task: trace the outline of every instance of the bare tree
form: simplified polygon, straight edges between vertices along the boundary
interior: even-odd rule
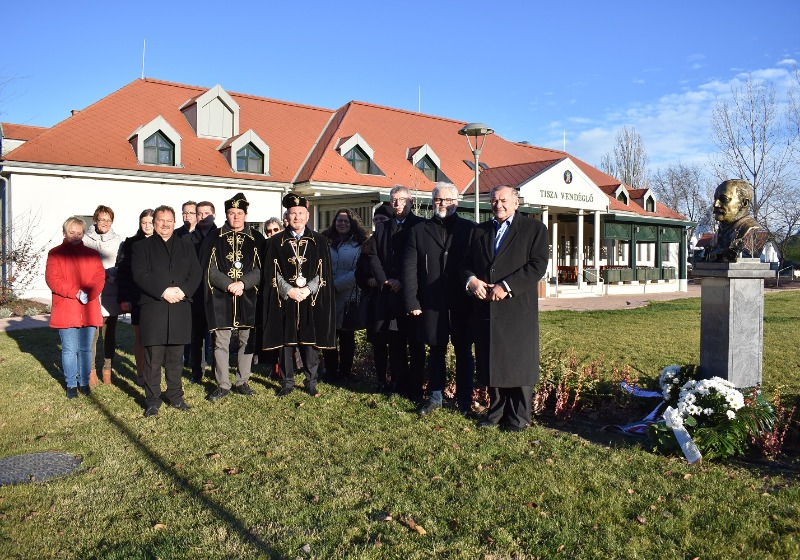
[[[787,192],[786,196],[782,197],[781,206],[780,210],[776,211],[773,219],[771,223],[770,233],[778,251],[780,262],[782,268],[786,257],[787,250],[794,241],[800,230],[800,190],[796,189],[792,189]]]
[[[740,178],[748,180],[754,189],[752,209],[754,217],[769,230],[770,212],[776,208],[770,204],[773,198],[782,196],[787,186],[787,171],[791,161],[793,140],[785,118],[776,100],[775,87],[770,83],[757,82],[750,76],[741,87],[733,86],[730,100],[718,100],[712,114],[712,139],[720,151],[715,167],[719,179]]]
[[[713,227],[714,223],[712,211],[713,203],[713,186],[709,183],[709,179],[698,164],[677,163],[658,170],[652,176],[650,182],[651,186],[662,203],[686,216],[690,220],[697,223],[699,227]],[[689,234],[690,238],[694,232],[694,228],[690,228]]]
[[[0,261],[4,274],[0,275],[0,303],[12,299],[26,290],[37,281],[41,273],[40,264],[45,254],[45,250],[51,240],[47,240],[42,243],[38,239],[37,231],[40,224],[40,216],[36,214],[24,214],[11,222],[2,233],[2,249]]]
[[[601,158],[600,167],[604,172],[615,177],[628,186],[635,189],[648,188],[648,174],[647,170],[649,161],[641,135],[632,127],[625,126],[616,134],[615,145],[612,154],[608,152]]]

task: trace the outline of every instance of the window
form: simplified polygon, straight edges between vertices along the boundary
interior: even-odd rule
[[[439,173],[437,167],[433,163],[430,158],[426,154],[417,164],[417,166],[429,180],[433,182],[437,182]]]
[[[175,149],[174,144],[170,141],[159,131],[155,133],[144,141],[144,156],[143,160],[145,164],[166,165],[175,165]]]
[[[345,158],[356,171],[361,174],[369,174],[370,166],[370,160],[363,150],[359,147],[355,146],[344,155]]]
[[[240,172],[263,174],[264,170],[264,155],[251,144],[248,144],[243,148],[236,152],[236,170]]]
[[[628,199],[624,191],[622,191],[617,195],[617,200],[627,205],[628,203]]]
[[[655,202],[653,198],[652,197],[648,197],[645,204],[645,208],[647,212],[655,212]]]

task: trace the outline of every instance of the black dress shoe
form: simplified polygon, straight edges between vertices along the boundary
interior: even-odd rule
[[[487,419],[485,419],[478,423],[478,428],[494,428],[498,427],[498,423],[492,421]]]
[[[294,388],[292,387],[283,387],[277,394],[278,397],[283,397],[288,395],[293,392]]]
[[[207,400],[214,402],[219,400],[225,397],[229,394],[230,390],[221,388],[218,388],[208,396]]]
[[[234,386],[233,389],[236,393],[247,396],[252,396],[257,393],[251,388],[247,382],[246,382],[239,385]]]
[[[80,386],[79,385],[78,390],[81,394],[85,396],[89,396],[91,394],[91,390],[89,386]]]
[[[429,415],[433,413],[442,406],[440,403],[435,403],[430,401],[418,410],[418,414],[421,416]]]
[[[315,397],[319,397],[320,395],[319,391],[317,389],[316,385],[308,385],[310,386],[306,387],[306,391],[310,396]]]
[[[190,380],[191,383],[196,384],[202,383],[203,376],[202,372],[198,374],[193,374]]]
[[[73,399],[78,397],[78,392],[76,387],[66,388],[66,395],[68,399]]]
[[[144,415],[146,417],[151,417],[157,415],[159,412],[159,407],[157,406],[150,406],[145,410]]]
[[[503,426],[502,430],[506,432],[523,432],[528,427],[526,426],[520,426],[507,424]]]
[[[191,408],[185,401],[181,399],[182,400],[170,404],[171,407],[181,411],[186,411],[191,409]]]

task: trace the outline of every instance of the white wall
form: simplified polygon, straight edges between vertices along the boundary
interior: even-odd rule
[[[272,216],[282,216],[281,190],[256,190],[242,186],[214,185],[185,181],[159,181],[145,178],[90,174],[68,176],[63,173],[7,167],[3,171],[11,172],[9,192],[9,212],[12,223],[34,223],[35,245],[46,251],[62,242],[63,237],[61,228],[64,221],[72,215],[92,215],[96,207],[101,204],[111,207],[115,211],[114,231],[124,238],[135,234],[138,227],[138,216],[142,210],[165,204],[173,207],[180,223],[181,204],[189,199],[197,201],[208,200],[215,205],[217,226],[224,223],[224,202],[238,192],[244,192],[249,202],[248,221],[263,221]],[[51,294],[44,281],[44,257],[36,283],[27,292],[16,294],[21,297],[50,299]]]

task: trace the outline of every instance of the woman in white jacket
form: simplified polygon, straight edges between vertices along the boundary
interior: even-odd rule
[[[358,218],[350,209],[341,209],[336,212],[333,224],[322,233],[328,240],[330,250],[332,274],[334,279],[336,310],[336,321],[338,350],[329,350],[324,352],[326,375],[327,380],[347,379],[351,377],[355,350],[355,330],[363,329],[367,325],[349,324],[344,320],[345,313],[349,305],[356,305],[360,300],[360,289],[356,286],[355,271],[361,250],[361,246],[366,239],[367,235]]]
[[[117,269],[116,264],[118,251],[123,240],[112,228],[114,213],[110,207],[99,205],[93,215],[93,224],[86,233],[83,241],[84,245],[99,252],[105,271],[105,284],[100,299],[103,324],[101,328],[95,330],[94,340],[92,344],[92,367],[90,373],[89,386],[94,387],[99,383],[96,371],[96,350],[98,341],[101,335],[103,339],[103,350],[102,379],[104,384],[111,384],[112,366],[116,348],[116,328],[118,316],[122,313],[117,298]]]

